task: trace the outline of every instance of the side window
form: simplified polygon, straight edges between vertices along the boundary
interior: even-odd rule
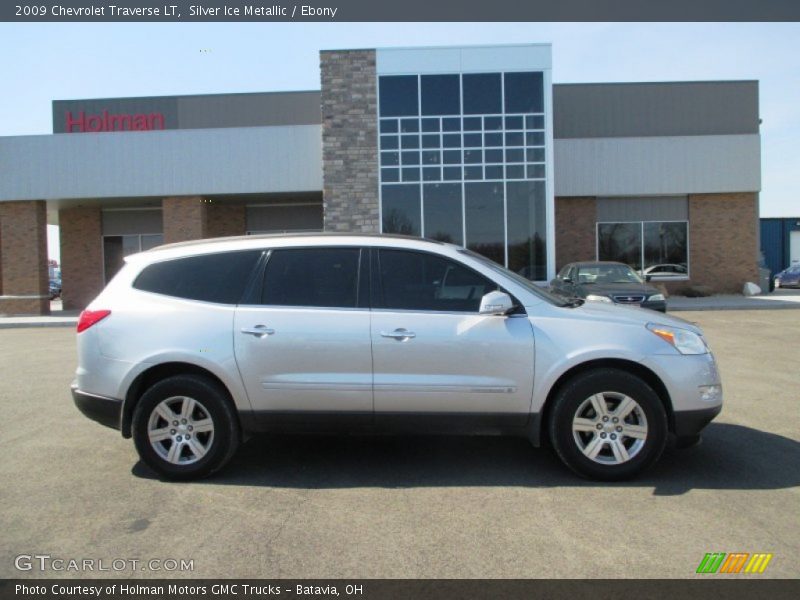
[[[302,249],[281,249],[273,251],[267,263],[261,297],[261,304],[266,305],[310,307],[355,308],[357,300],[358,268],[360,253],[359,248],[304,248]]]
[[[262,253],[261,249],[247,251],[225,252],[181,258],[155,263],[144,268],[133,283],[133,287],[139,290],[187,299],[226,304],[238,304],[252,273],[255,264]]]
[[[435,311],[478,312],[482,296],[499,288],[493,282],[472,270],[458,263],[436,255],[419,252],[398,250],[379,250],[379,268],[381,285],[376,302],[378,307],[393,309]]]

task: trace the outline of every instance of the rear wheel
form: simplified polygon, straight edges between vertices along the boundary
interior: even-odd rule
[[[610,481],[627,479],[635,476],[654,463],[663,452],[667,439],[667,415],[660,398],[645,381],[625,371],[614,369],[598,369],[578,375],[561,388],[556,397],[549,424],[550,439],[561,460],[579,475],[594,479]]]
[[[211,379],[193,375],[179,375],[162,380],[151,387],[144,393],[135,409],[133,417],[133,439],[141,460],[165,478],[179,480],[201,478],[211,474],[224,466],[236,451],[240,438],[236,414],[224,391]]]

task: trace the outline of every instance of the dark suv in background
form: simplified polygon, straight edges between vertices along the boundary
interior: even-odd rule
[[[556,278],[551,281],[552,291],[565,298],[579,298],[589,301],[622,304],[629,306],[638,306],[666,313],[666,300],[664,294],[656,288],[647,284],[649,276],[643,279],[629,266],[623,263],[607,261],[571,263],[562,268]]]

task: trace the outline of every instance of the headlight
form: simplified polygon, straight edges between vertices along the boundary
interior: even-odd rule
[[[664,301],[666,297],[662,294],[655,294],[651,296],[650,296],[648,300],[651,301]]]
[[[608,303],[612,303],[612,301],[609,297],[600,295],[590,294],[586,297],[587,302],[588,301],[601,302]]]
[[[654,323],[647,323],[647,329],[671,345],[683,354],[691,355],[704,354],[708,352],[708,348],[702,337],[688,330]]]

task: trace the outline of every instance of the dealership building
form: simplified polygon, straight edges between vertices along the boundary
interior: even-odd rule
[[[638,270],[659,271],[669,292],[700,286],[710,292],[739,291],[745,281],[757,281],[760,172],[758,81],[552,84],[550,44],[500,46],[340,50],[320,52],[320,91],[310,91],[53,101],[53,134],[0,138],[0,314],[48,313],[46,224],[59,224],[64,309],[83,308],[119,268],[125,255],[166,243],[202,238],[272,232],[311,231],[408,234],[466,245],[534,281],[546,283],[568,262],[599,259],[625,261]]]

